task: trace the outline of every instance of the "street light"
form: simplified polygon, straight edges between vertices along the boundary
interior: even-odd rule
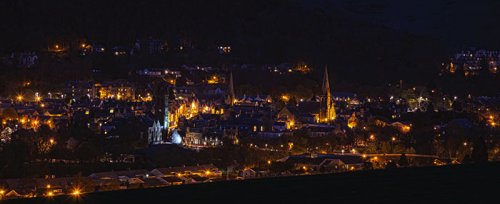
[[[80,189],[76,188],[75,188],[72,193],[72,195],[77,197],[77,195],[78,197],[81,193]]]

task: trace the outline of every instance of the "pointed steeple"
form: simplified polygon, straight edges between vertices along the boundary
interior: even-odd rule
[[[332,98],[329,80],[329,77],[327,68],[325,65],[325,69],[323,81],[321,103],[322,109],[320,113],[320,121],[323,122],[329,122],[335,120],[336,116],[334,105],[334,102]]]
[[[226,103],[229,105],[233,106],[234,104],[235,98],[235,94],[233,80],[233,76],[231,71],[230,73],[228,87],[228,97]]]
[[[325,66],[323,82],[322,91],[323,91],[323,95],[326,96],[331,94],[330,91],[330,86],[328,72],[327,67]]]

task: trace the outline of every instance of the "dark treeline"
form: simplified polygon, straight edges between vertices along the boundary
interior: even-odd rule
[[[209,63],[214,61],[201,60],[193,56],[213,47],[226,44],[232,47],[231,63],[249,63],[256,64],[304,61],[316,67],[328,65],[336,77],[367,83],[378,84],[385,81],[403,79],[414,81],[424,80],[431,73],[435,72],[446,55],[442,44],[433,39],[395,31],[385,27],[354,20],[328,8],[307,8],[294,1],[277,0],[238,1],[221,0],[209,1],[194,0],[178,1],[85,1],[81,0],[69,1],[21,1],[0,1],[0,28],[2,32],[0,52],[7,53],[17,50],[40,50],[54,43],[69,43],[82,40],[107,46],[130,45],[137,39],[152,37],[167,41],[172,47],[180,43],[193,45],[187,61],[191,63]]]

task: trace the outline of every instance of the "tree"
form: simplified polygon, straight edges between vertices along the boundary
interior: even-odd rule
[[[398,162],[399,166],[401,166],[405,167],[409,165],[409,163],[408,159],[404,153],[403,154],[402,153]]]

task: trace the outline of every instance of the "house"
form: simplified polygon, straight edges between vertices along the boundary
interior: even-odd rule
[[[176,176],[165,176],[160,178],[167,182],[168,185],[180,185],[184,183],[184,180]]]
[[[183,177],[186,179],[187,179],[187,182],[185,183],[204,183],[211,182],[210,178],[197,175],[187,175]]]
[[[333,135],[334,131],[334,126],[326,125],[309,125],[302,128],[300,129],[303,131],[310,137],[323,137]]]
[[[101,172],[97,173],[93,173],[88,177],[93,180],[95,183],[95,191],[106,191],[123,189],[123,184],[118,175],[114,172]]]
[[[5,197],[19,198],[22,197],[31,197],[35,195],[36,186],[35,183],[36,183],[34,179],[26,178],[22,178],[20,179],[6,179],[2,181],[7,191],[8,191]]]
[[[366,164],[362,156],[358,155],[346,155],[332,154],[312,155],[305,154],[301,155],[291,156],[285,159],[285,162],[293,165],[297,169],[301,169],[307,172],[341,172],[348,171],[359,170],[363,169]]]
[[[244,169],[240,171],[239,176],[245,178],[243,179],[251,178],[255,178],[257,176],[257,172],[250,168],[244,168]]]
[[[69,188],[70,184],[71,184],[69,180],[66,178],[38,178],[40,179],[35,179],[36,191],[36,195],[38,196],[53,195],[59,195],[64,194],[64,191]]]
[[[144,183],[143,182],[143,187],[146,188],[161,187],[171,185],[171,183],[162,178],[151,177],[147,177],[142,179]]]

